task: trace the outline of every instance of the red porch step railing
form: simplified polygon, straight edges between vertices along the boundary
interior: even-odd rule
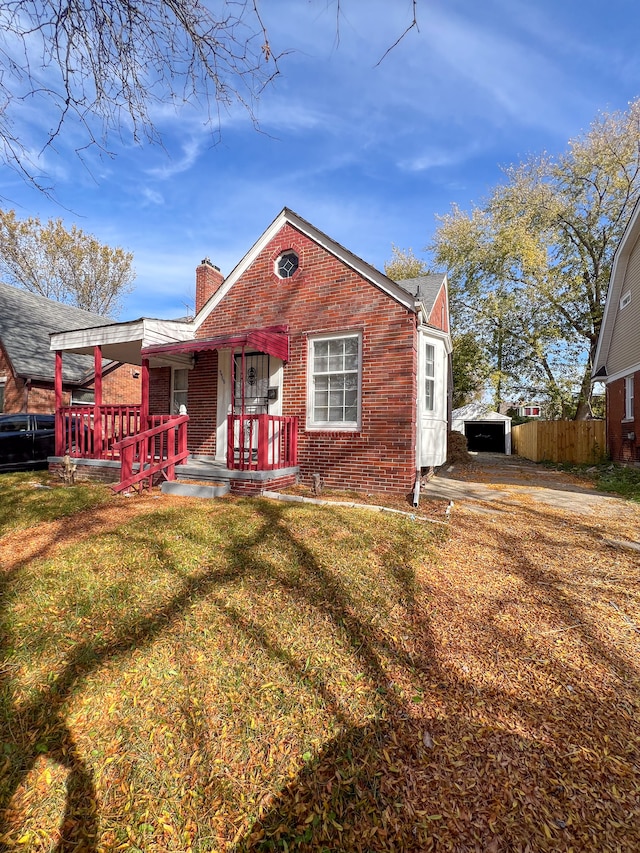
[[[67,449],[72,457],[81,458],[119,460],[118,444],[126,438],[137,435],[145,428],[149,429],[167,422],[174,416],[168,415],[150,415],[145,425],[142,422],[140,405],[104,405],[98,406],[63,406],[57,412],[56,437],[56,456],[62,456]]]
[[[265,414],[233,414],[228,416],[227,467],[232,470],[246,470],[267,471],[295,466],[297,462],[298,417],[292,416],[277,416]]]
[[[116,444],[114,449],[118,452],[121,463],[121,473],[120,482],[111,488],[117,493],[138,484],[152,486],[154,476],[160,474],[165,480],[175,480],[175,466],[185,461],[189,454],[187,447],[187,431],[188,415],[170,417],[165,422],[123,440]],[[133,471],[137,464],[139,470]]]

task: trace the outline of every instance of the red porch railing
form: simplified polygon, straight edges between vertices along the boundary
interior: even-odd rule
[[[144,486],[146,480],[151,488],[155,474],[159,474],[167,480],[175,480],[175,466],[186,460],[189,454],[187,447],[187,431],[188,415],[170,416],[165,422],[118,442],[113,449],[118,452],[121,463],[121,473],[120,482],[112,487],[114,492],[118,492],[137,484]],[[137,464],[138,469],[133,471]]]
[[[227,467],[232,470],[247,470],[264,471],[296,466],[297,460],[298,418],[293,416],[276,416],[265,414],[233,414],[228,416]]]
[[[119,460],[118,443],[126,438],[139,434],[145,427],[148,429],[165,423],[171,419],[172,415],[149,415],[146,425],[141,423],[141,405],[118,406],[114,405],[88,406],[62,406],[56,414],[56,456],[62,456],[67,448],[73,457],[82,458]]]

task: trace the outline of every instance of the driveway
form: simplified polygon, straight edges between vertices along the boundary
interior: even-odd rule
[[[532,501],[572,513],[606,517],[612,513],[636,515],[637,507],[621,498],[597,491],[587,483],[567,473],[550,469],[521,457],[490,453],[474,453],[471,465],[453,465],[442,469],[420,491],[425,498],[440,498],[464,504],[469,508],[482,512],[503,511],[511,505]]]

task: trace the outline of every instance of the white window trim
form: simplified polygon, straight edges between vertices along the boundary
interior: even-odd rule
[[[627,291],[620,299],[619,306],[620,310],[622,310],[630,304],[631,300],[631,291]]]
[[[437,351],[435,345],[427,341],[425,344],[425,371],[424,394],[424,405],[425,411],[431,415],[436,411],[436,379]],[[431,406],[427,405],[427,396],[426,389],[429,382],[431,386]],[[428,365],[431,365],[432,371],[430,375],[427,371]],[[431,359],[428,358],[429,348],[431,351]]]
[[[171,368],[171,377],[170,400],[170,404],[171,414],[178,414],[179,412],[174,412],[174,399],[176,390],[175,387],[175,372],[178,370],[187,370],[187,387],[186,392],[178,392],[181,393],[186,393],[188,401],[188,383],[189,368],[181,366],[175,366]]]
[[[623,420],[628,421],[634,420],[634,374],[625,377],[625,397],[624,401],[625,409],[625,415]]]
[[[307,365],[307,398],[306,431],[355,432],[361,430],[362,396],[362,333],[358,331],[345,331],[308,336]],[[313,417],[314,407],[314,386],[313,355],[315,342],[356,337],[358,341],[357,395],[357,422],[316,422]]]

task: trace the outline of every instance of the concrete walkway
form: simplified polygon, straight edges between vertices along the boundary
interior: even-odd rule
[[[508,504],[531,500],[579,514],[606,514],[614,509],[620,510],[629,504],[623,499],[599,492],[577,478],[563,472],[551,470],[543,466],[520,457],[489,453],[474,453],[471,465],[456,465],[441,469],[421,490],[422,497],[447,499],[454,502],[465,502],[481,511],[483,504],[493,505],[493,511],[498,510],[497,503]]]

